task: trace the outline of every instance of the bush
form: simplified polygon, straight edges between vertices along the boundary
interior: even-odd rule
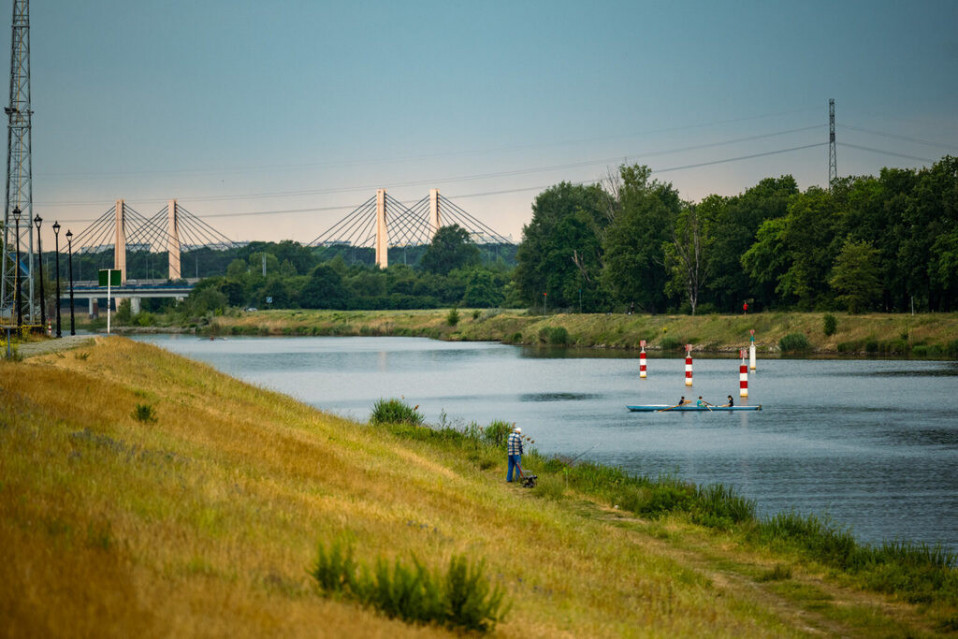
[[[548,343],[554,345],[566,345],[569,341],[569,336],[566,327],[544,327],[539,330],[539,338],[540,342]]]
[[[495,420],[486,427],[482,429],[482,439],[496,448],[501,448],[505,447],[508,435],[512,430],[514,424],[499,420]]]
[[[781,338],[779,342],[779,347],[782,352],[807,352],[811,350],[811,345],[805,335],[801,333],[791,333]]]
[[[460,315],[457,308],[453,307],[448,313],[446,317],[446,323],[451,327],[456,327],[460,320]]]
[[[132,413],[132,417],[138,421],[144,423],[155,423],[157,419],[153,406],[146,404],[136,404],[134,411]]]
[[[825,314],[823,318],[823,331],[825,336],[829,336],[834,335],[837,329],[837,320],[835,316],[831,314]]]
[[[360,567],[353,561],[351,547],[344,550],[341,541],[336,541],[328,551],[324,545],[319,546],[317,562],[310,573],[317,582],[322,592],[329,596],[345,596],[377,609],[390,617],[413,623],[426,623],[435,622],[453,628],[483,632],[492,630],[497,622],[503,619],[508,609],[504,604],[504,591],[498,586],[493,588],[484,574],[484,562],[471,565],[465,557],[456,555],[451,558],[445,576],[435,575],[414,556],[412,569],[396,559],[391,566],[383,557],[377,558],[375,570],[370,574],[365,566]]]
[[[370,422],[375,425],[386,424],[399,424],[422,425],[424,418],[417,410],[418,406],[412,407],[398,399],[389,399],[391,400],[380,399],[375,404],[370,418]]]

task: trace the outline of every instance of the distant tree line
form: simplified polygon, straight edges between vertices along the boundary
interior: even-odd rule
[[[431,308],[454,306],[491,307],[520,303],[510,282],[517,248],[509,245],[477,245],[471,242],[468,231],[456,225],[441,227],[428,246],[389,249],[389,268],[381,269],[374,264],[374,250],[344,246],[312,248],[293,242],[251,244],[243,254],[234,255],[222,274],[205,278],[197,284],[186,302],[191,313],[197,315],[231,306],[235,307],[373,310]]]
[[[738,312],[747,303],[751,309],[882,311],[949,311],[958,309],[958,159],[947,156],[928,169],[882,169],[881,175],[843,178],[826,190],[815,186],[801,192],[792,176],[766,179],[736,197],[711,195],[696,204],[682,200],[671,184],[651,179],[651,169],[639,165],[625,166],[605,185],[573,185],[565,182],[545,190],[534,200],[532,220],[524,227],[514,279],[519,296],[527,305],[589,312],[631,309],[646,312]]]
[[[475,245],[466,230],[456,225],[441,228],[428,246],[390,248],[388,269],[375,267],[373,249],[341,245],[310,247],[292,241],[252,243],[227,250],[196,249],[183,253],[183,277],[203,277],[186,303],[188,313],[201,314],[226,307],[372,309],[521,306],[547,311],[612,312],[740,312],[746,302],[751,310],[958,311],[958,159],[948,156],[926,169],[883,169],[879,175],[838,179],[829,189],[812,187],[800,192],[793,177],[767,178],[737,196],[710,195],[697,203],[685,202],[671,184],[652,179],[648,166],[624,164],[606,183],[588,185],[558,184],[537,195],[520,245]],[[128,279],[155,279],[166,274],[166,253],[128,252]],[[97,269],[113,267],[112,249],[74,256],[75,279],[94,279]],[[45,274],[51,279],[53,254],[44,254]],[[170,302],[155,301],[144,305],[146,310],[160,310]],[[66,277],[66,260],[61,259],[61,277]]]

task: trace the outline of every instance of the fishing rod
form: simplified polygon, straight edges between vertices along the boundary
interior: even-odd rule
[[[570,460],[569,460],[568,464],[571,465],[576,461],[595,448],[597,444],[593,444],[593,446],[578,455]]]

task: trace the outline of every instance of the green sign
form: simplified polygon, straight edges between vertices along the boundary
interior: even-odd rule
[[[121,270],[115,269],[105,269],[99,271],[99,286],[121,286]]]

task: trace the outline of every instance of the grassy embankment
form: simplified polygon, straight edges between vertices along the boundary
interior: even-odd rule
[[[874,594],[859,576],[787,544],[764,541],[753,526],[701,520],[702,512],[682,510],[638,517],[611,503],[622,498],[649,505],[660,491],[633,486],[611,471],[530,457],[526,465],[539,471],[544,481],[534,490],[505,485],[503,451],[483,444],[481,434],[358,424],[330,416],[278,394],[258,389],[148,345],[117,338],[98,339],[97,345],[0,364],[0,607],[0,626],[6,636],[435,636],[449,632],[438,627],[406,625],[343,598],[323,597],[308,572],[315,566],[320,544],[347,543],[364,566],[396,559],[412,565],[412,556],[440,572],[454,554],[483,564],[491,583],[504,589],[510,610],[493,635],[532,637],[578,636],[928,636],[958,628],[954,570],[916,562],[921,592],[909,587],[895,595]],[[901,566],[877,564],[892,582],[903,574]]]
[[[764,353],[778,352],[781,338],[794,334],[804,335],[813,354],[891,354],[946,358],[958,358],[958,314],[935,314],[913,315],[872,314],[854,315],[835,313],[835,328],[833,334],[826,334],[825,313],[770,312],[746,316],[626,315],[582,314],[532,315],[522,311],[459,310],[455,326],[448,322],[450,310],[414,311],[300,311],[264,311],[217,316],[205,329],[221,334],[252,335],[410,335],[452,340],[495,341],[519,344],[551,343],[558,345],[620,349],[639,349],[641,339],[647,340],[649,350],[681,349],[685,343],[692,343],[699,352],[735,352],[749,344],[749,329],[755,329],[757,350]]]

